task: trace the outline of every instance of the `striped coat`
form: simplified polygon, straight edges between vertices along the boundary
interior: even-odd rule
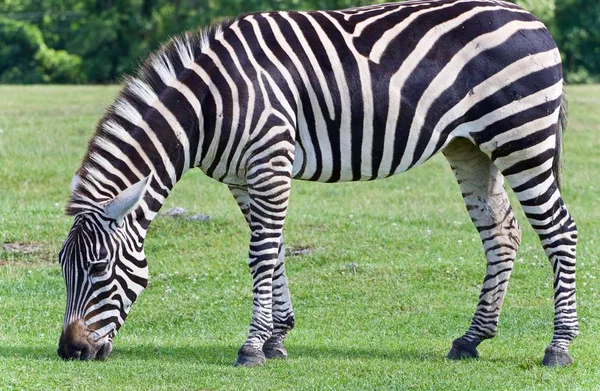
[[[560,55],[547,29],[533,16],[514,4],[493,0],[433,0],[386,4],[338,11],[270,12],[246,15],[210,28],[176,37],[149,58],[136,76],[126,79],[122,91],[97,128],[74,180],[68,214],[75,216],[75,224],[60,256],[71,301],[58,353],[63,357],[82,356],[71,335],[86,334],[87,358],[104,353],[148,278],[142,244],[148,227],[176,183],[186,171],[197,166],[209,176],[228,185],[250,227],[249,267],[253,278],[254,307],[249,336],[239,353],[236,365],[261,365],[268,357],[285,357],[284,338],[295,323],[285,271],[282,233],[292,178],[324,182],[372,180],[402,172],[421,164],[440,151],[446,156],[457,178],[468,212],[481,236],[488,264],[480,298],[470,329],[452,344],[450,358],[477,356],[476,345],[495,335],[499,313],[521,235],[503,186],[504,178],[516,193],[555,270],[555,334],[543,360],[546,365],[569,364],[568,346],[578,332],[574,286],[576,227],[561,198],[559,188],[561,140],[565,116]],[[117,304],[119,314],[103,317],[102,305],[94,302],[93,293],[113,282],[120,271],[116,292],[129,299]],[[107,254],[102,261],[75,247],[78,226],[92,225],[92,237]]]

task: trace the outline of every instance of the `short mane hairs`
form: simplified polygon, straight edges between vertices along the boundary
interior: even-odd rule
[[[73,190],[65,210],[65,214],[71,216],[97,209],[98,200],[97,193],[102,196],[101,202],[109,201],[119,193],[119,189],[105,183],[99,174],[103,159],[97,152],[107,150],[111,145],[113,140],[137,127],[136,118],[142,118],[144,113],[159,99],[161,95],[179,76],[186,69],[201,55],[204,48],[208,47],[211,41],[229,27],[237,19],[228,19],[194,31],[190,31],[174,36],[154,52],[150,53],[133,76],[124,75],[121,82],[122,88],[112,105],[108,107],[105,114],[96,126],[95,132],[89,141],[87,151],[77,172],[81,181]],[[118,177],[110,176],[111,181],[122,182]],[[98,188],[94,183],[102,183],[106,188]]]

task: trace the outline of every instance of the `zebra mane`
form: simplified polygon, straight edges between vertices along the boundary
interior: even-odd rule
[[[144,113],[158,101],[161,95],[172,83],[176,82],[180,74],[190,66],[215,37],[219,35],[232,24],[234,20],[225,20],[205,28],[183,33],[172,38],[145,59],[133,77],[125,75],[121,83],[122,87],[113,104],[108,107],[105,114],[96,126],[95,133],[89,141],[87,151],[77,172],[80,180],[72,190],[70,199],[64,211],[67,215],[72,216],[88,211],[98,209],[98,203],[108,201],[116,196],[125,187],[116,185],[115,180],[120,181],[112,175],[107,179],[103,173],[109,171],[99,169],[110,164],[100,152],[116,151],[115,139],[126,140],[142,118]]]

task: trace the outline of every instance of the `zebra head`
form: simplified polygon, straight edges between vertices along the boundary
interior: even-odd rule
[[[58,355],[64,359],[78,358],[84,360],[96,358],[105,359],[111,351],[113,337],[124,322],[132,304],[147,285],[148,273],[143,247],[144,232],[136,223],[133,212],[139,204],[146,190],[150,178],[146,178],[127,189],[110,201],[97,208],[85,208],[74,213],[74,222],[68,236],[59,253],[59,257],[67,292],[67,302],[62,333],[59,342]],[[73,193],[80,181],[76,174],[72,184]]]

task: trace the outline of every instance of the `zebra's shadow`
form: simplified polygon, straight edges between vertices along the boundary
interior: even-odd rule
[[[195,345],[183,346],[179,345],[131,344],[117,344],[106,362],[117,361],[193,361],[210,365],[225,366],[231,366],[237,356],[238,346],[229,344]],[[362,348],[350,348],[304,345],[289,344],[288,348],[290,355],[287,361],[292,361],[306,358],[327,360],[332,359],[355,360],[424,361],[433,362],[445,361],[445,356],[439,352],[413,351],[404,351],[400,349]],[[0,346],[0,358],[57,361],[61,360],[56,353],[56,346],[47,345],[34,347],[26,346]]]
[[[104,361],[93,361],[99,365],[114,362],[158,361],[171,362],[183,361],[222,367],[231,367],[237,355],[238,346],[230,344],[194,345],[185,346],[177,345],[131,344],[120,344],[116,343],[112,354]],[[440,363],[445,362],[449,365],[456,365],[455,361],[447,360],[444,352],[436,350],[404,350],[400,347],[394,349],[380,348],[350,348],[326,346],[298,345],[290,343],[287,347],[290,355],[287,360],[275,361],[292,363],[297,360],[312,359],[326,361],[330,360],[365,361],[374,360],[396,362],[419,362]],[[0,359],[20,359],[46,361],[61,361],[56,352],[56,346],[47,345],[34,347],[13,345],[9,346],[0,346]],[[485,362],[500,362],[508,364],[518,364],[524,357],[504,357],[492,356],[481,360]]]
[[[142,346],[116,347],[112,354],[120,359],[147,360],[193,360],[210,364],[231,366],[236,357],[239,347],[235,345],[201,345],[197,346],[156,346],[152,347]],[[340,360],[357,360],[361,361],[376,360],[404,361],[408,360],[415,361],[445,361],[445,355],[437,352],[423,352],[395,350],[313,346],[289,344],[287,348],[289,353],[288,361],[305,358],[327,360],[331,359]]]

